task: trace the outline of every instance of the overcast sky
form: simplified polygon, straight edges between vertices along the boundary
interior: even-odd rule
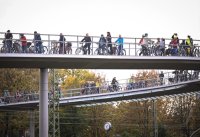
[[[41,33],[59,34],[61,32],[68,35],[85,35],[85,33],[89,33],[91,35],[100,36],[100,34],[106,35],[106,31],[110,31],[112,36],[116,37],[120,34],[125,37],[141,37],[141,34],[148,33],[150,37],[165,37],[170,38],[174,32],[178,33],[179,38],[185,38],[189,34],[195,39],[200,39],[200,0],[0,0],[0,32],[4,32],[9,29],[13,32],[22,32],[33,33],[35,30]]]

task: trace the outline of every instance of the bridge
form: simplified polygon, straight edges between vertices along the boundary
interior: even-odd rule
[[[4,52],[0,54],[0,68],[40,68],[40,91],[39,93],[40,99],[38,100],[27,102],[22,102],[11,104],[1,104],[0,109],[15,109],[20,107],[29,109],[31,108],[38,107],[39,102],[40,120],[39,119],[40,127],[40,137],[44,137],[48,136],[48,68],[59,68],[78,69],[82,68],[89,69],[180,69],[184,70],[188,69],[193,70],[197,70],[200,68],[199,47],[197,46],[194,51],[193,56],[183,56],[183,54],[177,54],[177,56],[157,56],[154,52],[153,48],[151,48],[152,53],[147,56],[139,56],[137,51],[140,51],[140,47],[138,47],[138,43],[139,39],[135,38],[125,38],[126,43],[124,45],[127,54],[122,56],[106,55],[94,55],[92,51],[92,55],[77,55],[75,52],[69,55],[63,54],[54,54],[54,52],[49,52],[54,48],[52,43],[58,35],[41,35],[47,38],[43,40],[43,44],[48,46],[46,46],[47,51],[42,54],[34,54],[35,52],[31,54],[27,53],[23,54],[19,50],[13,49],[14,53],[5,53],[4,45],[1,47]],[[134,99],[145,98],[154,98],[167,95],[182,94],[186,94],[190,92],[199,92],[199,86],[200,82],[197,78],[197,80],[186,81],[169,85],[163,85],[155,87],[148,87],[141,89],[111,93],[89,95],[72,97],[60,98],[60,105],[73,105],[88,104],[109,102],[123,100],[134,101]],[[65,36],[70,38],[70,42],[75,43],[76,46],[74,52],[79,46],[80,38],[84,36]],[[91,43],[94,50],[97,46],[95,48],[95,40],[100,39],[97,37],[92,37],[93,41]],[[25,34],[25,35],[33,37],[33,34]],[[0,35],[0,39],[4,39]],[[18,40],[17,38],[12,40]],[[197,39],[196,42],[200,42]],[[133,42],[127,42],[129,41],[135,41]],[[0,33],[1,35],[5,33]],[[152,47],[154,45],[149,45]]]

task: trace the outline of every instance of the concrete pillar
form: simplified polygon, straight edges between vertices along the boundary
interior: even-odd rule
[[[30,131],[29,134],[30,132],[30,137],[35,137],[35,119],[34,110],[32,110],[28,113],[30,113],[30,128],[29,126]]]
[[[42,69],[41,67],[40,72],[40,91],[39,96],[40,94],[39,99],[39,137],[48,137],[48,69]]]

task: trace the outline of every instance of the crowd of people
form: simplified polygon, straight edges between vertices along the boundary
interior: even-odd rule
[[[11,103],[22,102],[31,101],[39,99],[38,93],[37,95],[36,92],[32,91],[23,91],[17,90],[12,92],[8,90],[4,90],[3,93],[3,94],[0,98],[0,103]]]
[[[188,56],[192,56],[193,53],[192,48],[194,44],[193,45],[193,40],[191,36],[189,35],[188,34],[187,38],[182,40],[182,42],[179,42],[178,34],[174,33],[171,38],[171,40],[168,45],[168,49],[165,50],[167,44],[165,43],[165,39],[163,38],[157,38],[157,41],[155,42],[148,37],[148,33],[145,33],[140,40],[138,44],[139,45],[141,46],[141,51],[138,56],[144,55],[142,56],[149,56],[149,52],[148,48],[153,45],[155,46],[155,54],[158,54],[162,56],[165,55],[170,55],[174,56],[178,55],[178,51],[179,47],[183,47],[183,45],[187,55]],[[99,47],[98,48],[103,51],[107,50],[110,55],[116,54],[120,55],[120,52],[123,48],[124,42],[124,38],[123,38],[120,33],[119,36],[115,42],[113,44],[112,40],[111,33],[107,32],[106,38],[102,33],[101,35],[98,42],[97,42]],[[21,33],[19,41],[21,42],[20,46],[21,44],[22,53],[28,53],[27,47],[28,48],[32,43],[34,44],[36,53],[42,53],[43,51],[43,47],[42,40],[40,34],[36,31],[34,31],[34,34],[33,41],[28,43],[25,35]],[[60,33],[58,42],[59,44],[59,54],[66,54],[67,50],[67,49],[71,48],[72,44],[73,43],[69,42],[66,43],[66,39],[64,35]],[[84,50],[83,54],[91,54],[91,43],[93,42],[91,38],[87,32],[84,38],[79,42],[84,44],[83,46]],[[6,47],[8,53],[9,53],[13,52],[11,51],[13,43],[12,44],[13,35],[10,30],[7,30],[3,42]],[[114,53],[117,52],[119,53]]]
[[[176,33],[173,34],[171,38],[171,40],[168,45],[168,48],[165,50],[166,47],[165,40],[164,38],[157,38],[157,42],[152,41],[149,37],[148,39],[148,35],[146,32],[142,37],[139,43],[140,46],[141,44],[142,49],[138,56],[142,55],[141,54],[145,56],[149,56],[150,52],[150,50],[148,50],[150,44],[151,45],[155,45],[155,49],[153,49],[155,53],[153,54],[158,55],[164,56],[165,54],[166,56],[170,55],[174,56],[178,56],[179,49],[182,48],[183,48],[185,52],[186,52],[184,56],[186,55],[189,56],[193,56],[193,50],[192,52],[193,46],[194,46],[192,37],[189,34],[186,39],[183,39],[181,43],[179,41],[178,34]]]

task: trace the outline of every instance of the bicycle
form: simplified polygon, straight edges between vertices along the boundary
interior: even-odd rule
[[[72,43],[71,42],[67,42],[65,45],[65,48],[66,52],[65,50],[66,54],[72,54]]]
[[[146,46],[142,46],[142,48],[138,49],[136,53],[138,56],[150,56],[151,54],[151,50],[149,46],[147,44]]]
[[[75,54],[78,55],[83,55],[88,52],[88,49],[87,48],[83,46],[83,43],[79,43],[82,45],[79,47],[77,47],[76,51],[75,49]],[[92,53],[92,49],[90,49],[90,53]]]
[[[124,56],[126,55],[126,51],[123,47],[120,52],[118,48],[119,44],[117,43],[116,42],[113,46],[113,55],[117,55]]]
[[[22,48],[19,40],[15,40],[12,44],[10,49],[10,53],[21,53],[22,52]],[[1,53],[8,53],[9,49],[8,49],[6,41],[4,41],[3,46],[1,49]]]
[[[49,54],[59,54],[59,49],[58,42],[56,41],[51,41],[51,48],[49,52]]]
[[[41,43],[40,47],[41,45],[41,53],[38,51],[40,51],[39,46],[32,45],[32,44],[30,41],[28,45],[27,43],[28,48],[27,48],[29,53],[33,53],[46,54],[48,53],[48,48],[47,47],[42,45]]]
[[[187,55],[187,51],[186,51],[188,47],[187,45],[179,45],[179,51],[178,49],[179,53],[178,52],[179,56],[186,56]]]
[[[108,51],[106,47],[106,45],[102,45],[102,46],[97,48],[94,52],[94,55],[108,55]]]
[[[192,54],[191,55],[191,56],[196,57],[200,57],[200,50],[197,48],[198,44],[194,44],[191,49],[192,50],[190,50]]]

